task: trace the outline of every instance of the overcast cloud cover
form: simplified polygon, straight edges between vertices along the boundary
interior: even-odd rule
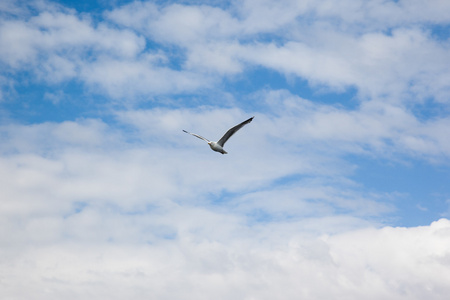
[[[450,288],[450,0],[256,0],[224,1],[26,1],[4,0],[0,2],[0,299],[437,299],[448,299]],[[216,141],[230,127],[253,116],[254,120],[226,143],[227,156],[211,151],[206,143],[183,133],[182,128]]]

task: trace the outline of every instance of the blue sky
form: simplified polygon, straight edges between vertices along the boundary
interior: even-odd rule
[[[1,298],[32,299],[143,299],[246,299],[361,299],[446,299],[449,293],[450,205],[450,109],[450,3],[443,1],[319,0],[167,1],[6,1],[0,4],[0,231],[0,294]],[[255,119],[226,143],[227,156],[211,151],[206,143],[183,133],[184,129],[217,141],[228,128],[255,115]]]

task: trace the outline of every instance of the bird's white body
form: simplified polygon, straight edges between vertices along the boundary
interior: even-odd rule
[[[227,153],[223,148],[224,145],[229,138],[236,132],[245,125],[249,123],[253,120],[254,117],[251,117],[251,118],[229,129],[222,137],[218,142],[211,141],[197,134],[188,132],[189,131],[183,130],[183,132],[184,132],[192,135],[207,142],[212,150],[223,154],[227,154]]]
[[[220,146],[217,142],[215,142],[212,141],[208,143],[210,147],[212,150],[223,154],[227,154],[227,152],[222,148],[224,147]]]

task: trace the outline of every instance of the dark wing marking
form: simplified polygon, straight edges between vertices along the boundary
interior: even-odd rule
[[[183,130],[183,132],[190,134],[209,143],[210,141],[207,139],[199,135],[192,133],[191,133],[187,131]]]
[[[254,117],[251,117],[251,118],[233,127],[227,131],[224,135],[217,143],[221,146],[223,147],[227,140],[235,133],[245,125],[249,123],[253,120]]]

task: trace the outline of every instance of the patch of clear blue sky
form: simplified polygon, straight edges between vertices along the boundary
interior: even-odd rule
[[[137,0],[59,0],[57,1],[53,1],[61,4],[65,6],[76,10],[79,12],[87,12],[96,14],[101,13],[106,9],[116,8],[136,1]],[[209,5],[217,7],[226,8],[230,6],[230,1],[222,0],[154,0],[151,2],[158,4],[164,4],[168,5],[174,3],[188,5]]]
[[[46,122],[59,122],[88,117],[100,117],[101,107],[105,105],[106,100],[102,97],[91,95],[86,93],[83,85],[72,81],[68,81],[62,84],[54,85],[46,85],[41,82],[30,82],[30,78],[34,75],[24,72],[13,77],[16,81],[15,92],[11,93],[6,100],[0,103],[0,109],[7,112],[7,117],[23,124],[30,124]],[[20,80],[28,77],[28,80]],[[22,84],[19,82],[27,82]]]
[[[79,12],[88,12],[93,14],[97,14],[102,13],[106,9],[110,9],[114,7],[118,7],[135,1],[131,0],[58,0],[53,2],[61,4],[66,7],[74,9]]]
[[[414,115],[421,121],[426,121],[432,119],[437,119],[448,116],[450,112],[450,107],[446,103],[436,102],[433,98],[429,98],[420,103],[415,103],[409,108]]]
[[[394,222],[396,226],[415,226],[426,225],[442,217],[448,211],[449,207],[447,200],[450,199],[450,170],[448,165],[436,165],[420,159],[411,159],[405,162],[394,162],[385,160],[353,155],[353,156],[346,158],[358,166],[354,173],[350,178],[363,185],[369,191],[379,194],[391,194],[392,197],[386,196],[386,201],[391,202],[398,209],[395,214],[397,218]]]
[[[441,24],[437,25],[431,26],[431,31],[433,38],[434,38],[441,41],[448,41],[450,38],[450,24]]]

